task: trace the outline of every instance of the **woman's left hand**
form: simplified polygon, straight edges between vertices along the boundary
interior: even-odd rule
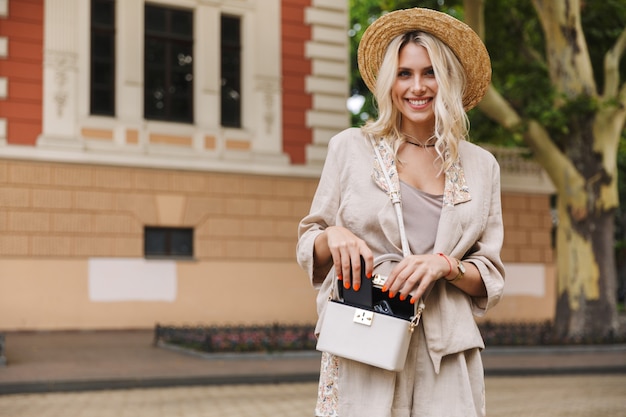
[[[450,265],[445,258],[436,254],[426,254],[422,255],[410,255],[406,257],[393,268],[386,281],[382,291],[389,291],[389,298],[399,296],[400,300],[406,300],[410,295],[412,304],[421,297],[422,297],[430,284],[445,276],[449,273]]]

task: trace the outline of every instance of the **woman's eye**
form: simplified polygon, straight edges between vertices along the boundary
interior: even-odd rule
[[[425,75],[434,77],[435,75],[434,69],[431,68],[425,71]]]
[[[411,75],[409,71],[404,70],[400,70],[398,73],[398,77],[407,77]]]

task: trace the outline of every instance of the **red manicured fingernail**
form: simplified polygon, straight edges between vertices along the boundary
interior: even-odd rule
[[[343,281],[343,276],[342,275],[338,275],[337,278],[337,279],[341,281],[342,279]]]
[[[349,289],[350,287],[350,283],[346,281],[344,281],[344,287],[345,289]]]
[[[387,289],[386,285],[384,285],[381,290],[383,292],[387,292],[388,288]]]
[[[354,291],[359,291],[360,287],[360,285],[358,284],[354,284],[353,287]]]
[[[394,298],[396,294],[393,292],[389,292],[389,298]]]
[[[366,276],[369,280],[370,279],[372,278],[372,273],[367,273]]]
[[[403,294],[402,293],[399,297],[400,300],[403,301],[407,298],[407,296]]]
[[[410,303],[411,304],[415,304],[416,300],[415,298],[411,298]]]

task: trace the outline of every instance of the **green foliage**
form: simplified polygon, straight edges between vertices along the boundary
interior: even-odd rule
[[[594,1],[582,2],[582,7],[581,18],[588,46],[596,82],[599,87],[600,93],[604,81],[603,76],[603,62],[605,53],[614,43],[622,31],[626,26],[626,3],[622,0],[605,0],[601,1]],[[626,55],[623,55],[620,64],[621,79],[624,80],[626,76]]]
[[[544,58],[544,40],[540,24],[531,2],[524,0],[500,0],[487,2],[485,9],[485,42],[492,61],[492,84],[508,101],[519,114],[536,116],[545,113],[549,113],[553,106],[554,95]],[[472,126],[472,140],[495,144],[502,146],[524,146],[521,132],[510,132],[489,119],[476,109],[469,113]]]

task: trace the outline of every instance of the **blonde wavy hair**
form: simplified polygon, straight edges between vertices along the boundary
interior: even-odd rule
[[[424,47],[429,55],[439,89],[435,97],[434,103],[436,150],[442,163],[440,172],[445,172],[458,159],[458,144],[460,140],[467,140],[469,131],[469,121],[463,106],[462,99],[466,82],[465,72],[461,64],[450,48],[436,37],[424,32],[410,32],[393,39],[388,46],[376,80],[376,86],[374,94],[378,109],[378,118],[367,122],[362,128],[365,134],[377,138],[383,137],[392,147],[396,156],[400,145],[406,141],[401,135],[400,130],[402,115],[392,103],[391,90],[396,80],[400,52],[404,46],[411,42]]]

